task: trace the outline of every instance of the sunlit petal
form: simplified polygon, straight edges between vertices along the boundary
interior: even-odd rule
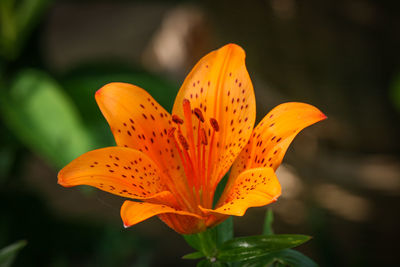
[[[70,163],[59,172],[58,177],[58,183],[66,187],[81,185],[89,185],[114,194],[129,198],[140,199],[159,198],[163,198],[170,195],[165,184],[161,179],[160,172],[158,168],[155,164],[148,156],[141,152],[133,149],[117,147],[109,147],[87,152]]]
[[[129,227],[149,218],[156,215],[165,214],[176,214],[188,216],[193,217],[197,219],[203,218],[193,213],[188,212],[176,209],[170,206],[159,204],[149,203],[145,202],[141,202],[125,201],[122,206],[120,211],[123,222],[125,227]]]
[[[104,86],[96,92],[96,100],[103,114],[107,120],[113,133],[118,146],[137,149],[145,153],[153,160],[160,170],[170,191],[178,198],[181,203],[188,199],[183,168],[176,148],[172,141],[168,135],[168,131],[171,127],[171,115],[160,105],[144,90],[136,86],[125,83],[111,83]]]
[[[158,166],[163,172],[168,171],[172,177],[182,174],[180,161],[175,147],[168,136],[168,131],[171,126],[171,115],[160,105],[144,90],[136,86],[125,83],[111,83],[104,86],[96,92],[96,100],[103,114],[107,120],[113,133],[118,146],[134,148],[146,153]]]
[[[246,171],[240,174],[231,188],[226,188],[227,192],[224,193],[220,202],[215,210],[207,209],[202,209],[204,212],[208,212],[212,214],[218,215],[222,214],[227,215],[243,216],[246,211],[249,207],[257,207],[266,205],[277,200],[281,193],[281,187],[272,168],[254,168]]]
[[[247,142],[251,134],[255,119],[255,99],[253,87],[245,65],[245,54],[242,48],[234,44],[229,44],[221,48],[208,54],[200,60],[186,78],[177,96],[174,104],[173,113],[184,119],[185,116],[182,104],[185,98],[189,100],[192,109],[197,108],[201,110],[205,118],[204,128],[208,138],[208,145],[206,151],[206,166],[209,182],[211,192],[218,182],[224,175]],[[194,121],[193,126],[188,128],[194,128],[194,140],[197,140],[197,133],[196,129],[198,126],[195,115],[191,115]],[[216,120],[220,130],[213,135],[214,128],[210,124],[211,118]],[[186,135],[190,135],[188,130]]]
[[[279,105],[267,114],[254,130],[248,143],[240,154],[233,165],[230,176],[230,181],[238,176],[242,171],[253,168],[260,167],[270,167],[276,170],[280,164],[290,144],[294,138],[302,129],[326,118],[322,112],[313,106],[308,104],[292,102]]]

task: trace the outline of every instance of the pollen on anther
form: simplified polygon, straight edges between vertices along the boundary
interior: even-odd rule
[[[189,145],[186,139],[183,135],[182,133],[178,133],[178,139],[180,143],[185,150],[188,150],[189,149]]]
[[[202,144],[207,145],[208,143],[207,137],[204,129],[205,128],[201,128],[200,131],[200,136]]]
[[[178,115],[174,114],[173,116],[172,114],[172,121],[176,123],[177,124],[183,124],[184,120],[183,122],[183,118],[182,120]]]
[[[195,108],[194,111],[194,113],[198,119],[202,122],[204,122],[204,117],[202,112],[199,108]]]
[[[210,118],[210,123],[213,129],[217,132],[219,131],[219,126],[218,121],[214,118]]]

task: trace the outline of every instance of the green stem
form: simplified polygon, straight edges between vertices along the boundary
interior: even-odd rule
[[[211,228],[213,229],[207,229],[206,231],[195,234],[189,235],[185,235],[183,236],[188,244],[194,248],[202,253],[210,262],[214,262],[216,260],[217,248],[217,237],[215,228]]]
[[[215,232],[213,229],[209,229],[205,231],[197,234],[197,235],[201,249],[201,251],[205,256],[211,260],[215,260],[215,256],[217,251],[216,237]]]

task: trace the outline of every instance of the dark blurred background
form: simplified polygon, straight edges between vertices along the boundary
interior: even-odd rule
[[[201,56],[229,42],[240,44],[247,52],[247,66],[255,88],[259,121],[273,106],[286,101],[301,101],[315,105],[328,115],[328,119],[303,131],[292,144],[278,173],[283,189],[282,197],[271,206],[276,218],[274,226],[277,233],[300,233],[312,235],[314,239],[298,249],[323,266],[393,266],[398,264],[400,179],[400,56],[400,1],[340,0],[310,1],[288,0],[240,1],[96,1],[0,0],[0,248],[22,239],[28,242],[17,257],[14,266],[194,266],[193,262],[181,260],[181,256],[192,251],[181,237],[155,218],[128,229],[123,228],[118,211],[124,199],[85,187],[66,189],[57,184],[57,171],[73,159],[92,149],[114,145],[112,135],[94,100],[94,92],[108,82],[117,81],[130,82],[145,88],[167,109],[171,110],[174,98],[185,76]],[[234,218],[236,235],[260,234],[266,208],[251,208],[243,218]]]

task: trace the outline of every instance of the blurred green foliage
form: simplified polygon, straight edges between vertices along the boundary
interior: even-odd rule
[[[82,65],[70,71],[62,77],[62,84],[65,90],[74,101],[81,115],[86,127],[90,132],[92,140],[96,140],[96,146],[99,147],[114,145],[114,140],[106,122],[99,109],[95,101],[94,93],[104,85],[111,82],[125,82],[134,84],[143,88],[151,94],[162,106],[168,110],[172,109],[173,100],[178,87],[158,76],[153,75],[138,68],[136,69],[121,63],[100,62],[98,63],[90,63]]]
[[[400,112],[400,73],[397,73],[392,81],[390,91],[390,97],[392,101],[393,105],[394,105],[398,112]]]
[[[90,263],[89,266],[127,266],[131,263],[136,263],[140,266],[147,266],[152,257],[153,241],[137,232],[126,232],[118,225],[111,225],[101,221],[96,221],[85,218],[75,219],[68,219],[54,215],[45,200],[38,196],[25,190],[9,192],[1,191],[0,198],[0,206],[2,213],[2,218],[0,222],[0,244],[8,243],[10,239],[26,239],[29,244],[16,258],[14,266],[75,266],[86,262]]]
[[[24,143],[33,150],[41,155],[57,167],[62,167],[78,156],[95,147],[91,137],[84,125],[71,99],[65,94],[60,86],[47,74],[38,70],[29,69],[27,70],[21,70],[12,82],[8,92],[4,92],[1,98],[1,108],[3,119],[20,139]]]
[[[114,81],[134,83],[146,89],[167,109],[172,109],[172,100],[177,88],[163,78],[151,74],[139,68],[136,69],[123,63],[97,62],[85,63],[63,74],[58,75],[46,68],[40,57],[41,52],[31,49],[41,49],[35,44],[26,43],[38,41],[30,35],[40,23],[46,10],[51,4],[51,0],[1,0],[0,5],[0,131],[0,208],[2,216],[0,222],[0,247],[4,247],[17,239],[27,239],[30,245],[16,259],[15,266],[69,266],[73,265],[106,266],[149,266],[154,260],[154,242],[136,232],[126,233],[120,226],[84,219],[74,219],[68,220],[54,215],[44,197],[35,192],[21,179],[29,152],[33,152],[56,170],[62,167],[83,153],[96,148],[115,145],[112,135],[95,102],[94,93],[105,84]],[[0,251],[0,266],[9,266],[23,243],[18,243]],[[35,60],[21,58],[28,50]],[[56,173],[54,172],[54,186],[56,186]]]
[[[14,261],[16,256],[21,249],[26,246],[27,242],[24,240],[20,240],[22,241],[18,241],[4,248],[0,249],[0,266],[3,267],[9,267]]]
[[[64,88],[56,81],[43,71],[32,69],[21,70],[10,84],[8,91],[3,91],[0,100],[2,115],[9,128],[19,137],[22,142],[56,166],[60,168],[87,151],[106,146],[114,145],[113,139],[106,122],[95,103],[94,98],[95,91],[109,82],[116,81],[133,83],[148,89],[153,95],[164,96],[159,102],[165,102],[166,107],[171,109],[171,93],[164,93],[175,90],[171,85],[160,79],[144,72],[131,72],[124,70],[119,72],[114,69],[110,72],[108,67],[101,68],[98,64],[96,67],[84,69],[68,74],[63,80]]]
[[[26,41],[29,35],[38,23],[41,18],[41,16],[49,5],[52,0],[2,0],[0,3],[0,55],[9,60],[15,60],[18,56]]]

